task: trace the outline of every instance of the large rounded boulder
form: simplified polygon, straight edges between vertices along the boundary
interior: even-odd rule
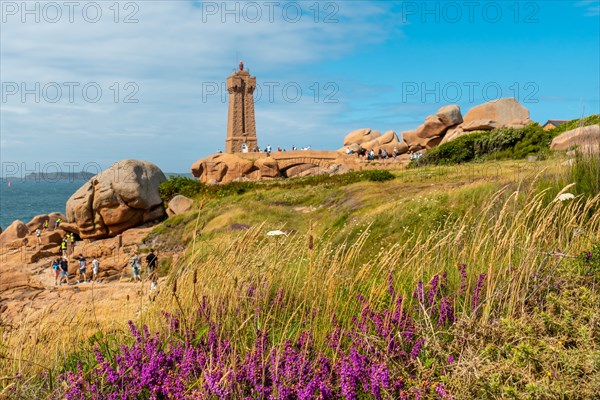
[[[95,176],[74,193],[68,201],[66,206],[67,218],[68,222],[61,224],[61,228],[78,233],[82,239],[97,239],[115,236],[129,229],[145,223],[163,218],[166,214],[159,193],[159,186],[166,178],[163,172],[155,165],[147,161],[131,160],[125,160],[116,163],[108,169]]]
[[[600,125],[595,124],[590,126],[582,127],[567,131],[555,137],[552,141],[550,147],[553,150],[568,150],[572,148],[579,148],[580,151],[586,152],[599,153],[600,151]]]
[[[376,130],[372,130],[368,128],[362,128],[351,132],[345,137],[344,142],[344,146],[349,146],[355,144],[362,144],[373,140],[381,136],[381,132]]]
[[[192,174],[204,183],[229,183],[241,177],[245,177],[253,179],[257,179],[259,169],[255,166],[253,162],[234,154],[222,153],[218,153],[197,161],[191,167]]]
[[[531,122],[530,117],[529,110],[523,106],[515,98],[503,98],[491,101],[474,107],[468,111],[464,117],[464,126],[472,126],[473,130],[478,130],[475,125],[481,125],[483,121],[487,122],[488,130],[498,127],[503,127],[507,126],[520,127],[525,126]]]
[[[29,230],[26,224],[19,220],[15,220],[12,224],[7,227],[0,235],[0,242],[4,243],[8,243],[16,240],[25,238],[29,234]]]
[[[182,195],[178,195],[169,201],[167,209],[167,215],[172,216],[183,214],[187,212],[192,208],[194,201],[191,199]]]

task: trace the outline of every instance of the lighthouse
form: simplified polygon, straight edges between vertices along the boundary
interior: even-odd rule
[[[251,77],[249,71],[245,70],[243,61],[240,61],[239,67],[227,79],[227,88],[229,95],[228,123],[226,143],[226,153],[235,153],[254,150],[257,146],[254,105],[254,99],[253,94],[256,88],[256,77]]]

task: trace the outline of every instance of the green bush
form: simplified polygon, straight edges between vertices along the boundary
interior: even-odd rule
[[[367,171],[363,171],[362,175],[363,175],[366,180],[374,182],[383,182],[387,181],[392,180],[395,178],[393,174],[386,170],[371,170]]]
[[[475,156],[481,156],[507,149],[514,147],[525,135],[524,129],[504,128],[500,128],[492,131],[485,135],[481,135],[475,142]]]
[[[159,193],[162,199],[165,204],[177,195],[182,195],[191,198],[193,198],[202,191],[204,185],[198,180],[180,176],[171,176],[170,178],[162,182],[159,187]]]
[[[411,161],[410,166],[456,164],[475,160],[498,159],[521,159],[533,154],[542,155],[548,151],[553,134],[544,130],[539,124],[533,123],[523,128],[501,128],[486,132],[476,132],[461,136],[449,142],[443,144],[430,150],[419,159]]]
[[[594,114],[596,115],[591,115],[585,118],[572,120],[561,125],[550,131],[552,137],[558,136],[560,134],[573,129],[580,127],[592,125],[596,124],[600,124],[600,114]]]
[[[543,153],[548,150],[552,139],[552,133],[543,130],[542,126],[536,123],[532,123],[525,127],[520,129],[510,128],[502,128],[491,131],[489,136],[480,139],[480,150],[478,156],[489,158],[493,157],[497,159],[502,158],[522,159],[530,155]]]
[[[576,183],[575,190],[576,194],[581,194],[593,197],[600,193],[600,159],[597,155],[586,153],[578,153],[569,169],[569,181]]]
[[[449,142],[445,143],[430,150],[421,157],[410,162],[409,167],[416,167],[424,165],[441,165],[461,163],[471,161],[475,158],[476,152],[476,144],[478,140],[488,133],[484,132],[475,132],[473,133],[461,136]]]
[[[482,160],[491,159],[522,159],[530,155],[536,155],[543,158],[549,151],[549,146],[553,138],[566,131],[582,126],[587,126],[600,123],[600,115],[596,114],[580,119],[569,121],[550,131],[544,131],[543,127],[537,123],[532,123],[523,128],[501,128],[486,132],[476,132],[465,135],[430,150],[420,158],[410,162],[409,167],[416,167],[426,165],[439,165],[463,163],[478,159]]]

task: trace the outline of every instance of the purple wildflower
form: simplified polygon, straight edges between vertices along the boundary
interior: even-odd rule
[[[420,281],[417,283],[417,287],[414,293],[413,292],[413,297],[419,301],[419,303],[424,304],[424,290],[422,281]]]
[[[461,274],[460,283],[460,289],[459,294],[461,294],[461,295],[466,293],[467,281],[466,264],[460,264],[459,266],[460,276]]]
[[[430,307],[434,304],[436,295],[437,295],[438,289],[439,279],[439,275],[435,274],[431,280],[427,293],[427,301],[428,301],[427,305]]]
[[[410,353],[410,359],[415,361],[418,357],[421,351],[422,347],[425,342],[425,338],[419,338],[415,343]]]
[[[394,299],[395,297],[394,281],[393,276],[393,272],[391,269],[388,274],[388,281],[387,279],[388,287],[388,292],[391,298]]]
[[[437,394],[439,399],[449,399],[447,391],[446,393],[445,385],[441,382],[436,385],[435,390]]]
[[[481,295],[484,281],[487,276],[486,274],[480,274],[479,276],[475,287],[473,293],[471,300],[471,309],[474,310],[480,305],[481,301]]]
[[[445,326],[454,322],[453,305],[451,299],[447,297],[443,297],[441,300],[439,313],[437,325],[438,327]]]

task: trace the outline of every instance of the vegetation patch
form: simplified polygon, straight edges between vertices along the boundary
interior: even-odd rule
[[[564,132],[578,127],[599,124],[600,115],[593,115],[588,117],[567,122],[552,130],[546,131],[538,123],[533,123],[523,128],[501,128],[486,132],[475,132],[461,136],[451,141],[436,147],[428,151],[421,157],[410,162],[409,168],[430,165],[441,165],[458,164],[473,161],[498,160],[505,159],[522,159],[533,154],[539,158],[545,158],[549,151],[549,146],[553,138]]]

